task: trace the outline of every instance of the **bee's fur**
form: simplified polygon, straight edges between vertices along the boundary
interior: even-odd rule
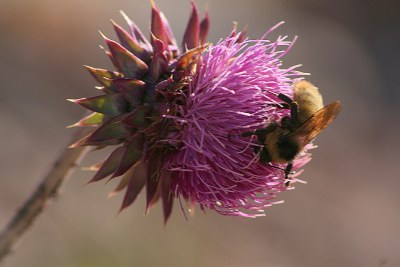
[[[282,164],[287,163],[287,167],[284,169],[287,182],[284,184],[289,185],[290,176],[293,161],[296,157],[304,148],[311,141],[324,129],[329,125],[341,110],[341,105],[339,101],[334,102],[324,107],[322,97],[317,88],[308,81],[303,80],[298,82],[293,85],[293,99],[283,94],[279,94],[278,98],[284,101],[283,107],[288,106],[290,109],[290,116],[286,116],[281,119],[280,124],[273,122],[263,129],[259,129],[253,132],[244,133],[243,136],[256,135],[259,143],[263,145],[262,149],[258,148],[255,151],[260,153],[260,161],[265,164],[277,163]]]

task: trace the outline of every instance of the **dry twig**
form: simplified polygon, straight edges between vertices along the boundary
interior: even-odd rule
[[[88,148],[80,147],[71,149],[66,147],[61,152],[41,182],[31,195],[17,211],[0,234],[0,262],[11,252],[15,244],[26,231],[27,231],[34,221],[43,211],[46,204],[49,200],[55,197],[62,183],[65,179],[84,156]],[[73,137],[73,141],[80,139],[88,133],[91,130],[87,128],[82,128],[77,130]]]

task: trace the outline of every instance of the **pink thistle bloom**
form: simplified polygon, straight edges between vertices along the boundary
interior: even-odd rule
[[[196,71],[191,77],[185,97],[186,101],[180,108],[179,116],[168,116],[183,129],[168,141],[183,143],[182,147],[165,160],[164,168],[174,172],[172,185],[175,196],[200,205],[201,209],[209,208],[225,215],[255,217],[264,214],[262,209],[279,202],[274,199],[282,191],[286,191],[284,172],[280,169],[259,162],[258,157],[253,151],[257,140],[241,137],[241,133],[260,128],[289,114],[289,110],[270,105],[278,102],[276,95],[280,93],[290,96],[292,84],[304,73],[296,71],[296,66],[288,69],[282,68],[280,58],[290,49],[292,42],[286,41],[284,37],[280,37],[274,42],[264,39],[238,42],[239,36],[229,37],[214,46],[210,46],[203,54]],[[305,164],[309,158],[306,154],[294,162],[295,170]]]
[[[129,18],[123,14],[129,26],[129,32],[114,23],[120,44],[104,36],[108,49],[106,53],[113,63],[115,70],[86,67],[99,84],[102,94],[94,97],[71,100],[93,112],[72,126],[93,126],[93,132],[72,146],[116,147],[107,159],[91,168],[97,171],[90,182],[121,177],[120,183],[111,195],[126,190],[121,210],[132,204],[142,189],[146,188],[147,210],[160,199],[162,199],[165,223],[171,214],[174,199],[179,198],[183,210],[184,202],[199,205],[202,210],[210,209],[224,215],[254,217],[264,215],[264,209],[279,202],[276,198],[280,192],[287,190],[287,174],[284,169],[286,165],[262,161],[258,152],[263,145],[255,136],[247,136],[243,134],[264,128],[290,114],[289,109],[282,107],[278,94],[292,98],[292,84],[300,79],[303,74],[295,69],[299,66],[283,68],[281,59],[290,49],[294,42],[280,36],[274,42],[266,39],[270,32],[276,29],[281,23],[271,29],[259,40],[247,40],[244,32],[238,34],[235,28],[231,35],[215,45],[205,43],[209,27],[209,19],[207,13],[201,21],[193,2],[192,11],[183,39],[181,53],[167,20],[152,2],[151,37],[149,41]],[[312,145],[308,144],[293,161],[293,170],[298,170],[311,159],[306,152]],[[296,181],[297,173],[291,176],[292,181]]]

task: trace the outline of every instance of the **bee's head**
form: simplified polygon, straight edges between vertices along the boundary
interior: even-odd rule
[[[279,156],[289,162],[293,160],[295,157],[300,151],[300,146],[296,138],[285,135],[281,135],[283,136],[280,136],[277,142],[277,145]]]

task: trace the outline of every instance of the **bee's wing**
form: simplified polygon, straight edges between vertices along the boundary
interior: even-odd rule
[[[304,146],[310,142],[322,131],[333,121],[341,110],[341,104],[339,100],[335,102],[331,103],[319,110],[314,114],[295,130],[287,135],[292,136],[296,136],[300,141],[302,146]]]

